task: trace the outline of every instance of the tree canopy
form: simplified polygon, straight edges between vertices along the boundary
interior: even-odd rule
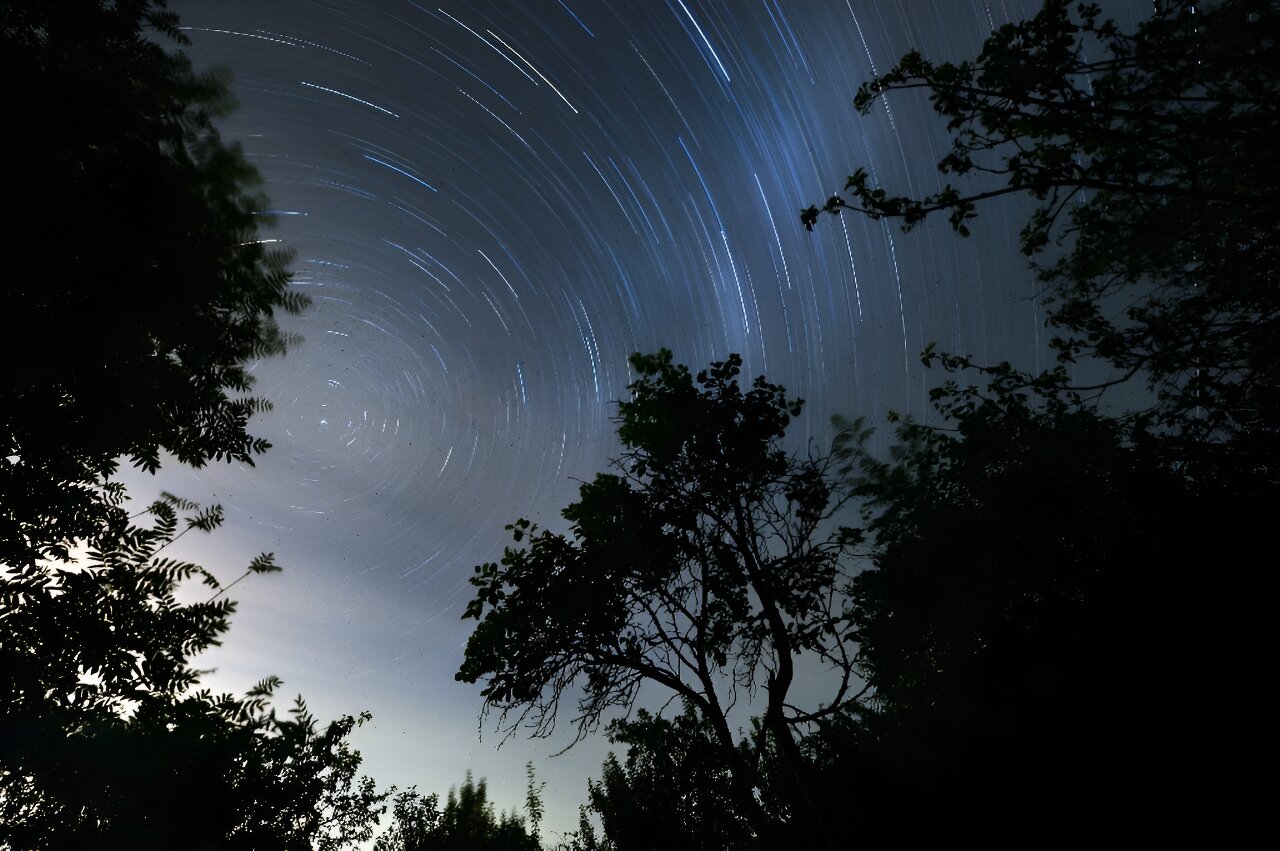
[[[1047,0],[1034,18],[996,28],[974,60],[936,63],[912,51],[891,70],[861,85],[854,106],[864,115],[889,94],[920,89],[946,123],[953,145],[937,168],[958,181],[921,197],[904,196],[871,184],[866,168],[855,169],[841,194],[802,212],[802,222],[811,230],[821,214],[855,211],[877,219],[897,219],[906,230],[933,214],[945,214],[956,232],[966,236],[981,204],[1006,195],[1030,196],[1037,204],[1021,234],[1022,251],[1034,259],[1056,334],[1052,343],[1063,363],[1096,357],[1115,369],[1098,389],[1137,376],[1146,378],[1158,399],[1154,420],[1201,446],[1231,444],[1236,464],[1275,472],[1274,438],[1280,425],[1280,353],[1280,171],[1273,144],[1280,131],[1280,12],[1271,0],[1157,0],[1150,16],[1128,33],[1103,16],[1100,4]]]
[[[11,168],[11,190],[21,207],[0,235],[7,260],[0,339],[7,368],[0,390],[0,562],[17,567],[67,555],[69,541],[90,536],[118,517],[120,492],[110,481],[120,458],[153,472],[166,452],[187,465],[227,459],[248,463],[268,445],[248,432],[248,421],[268,403],[249,395],[253,360],[284,351],[288,340],[273,317],[302,309],[308,299],[289,286],[288,255],[258,231],[269,220],[257,173],[237,146],[223,142],[213,122],[233,106],[224,72],[195,72],[184,54],[165,49],[160,39],[182,46],[187,40],[163,0],[71,0],[57,3],[0,1],[0,85],[11,110],[24,116],[25,132],[4,134],[0,155]]]
[[[748,847],[753,834],[734,796],[731,772],[713,732],[694,709],[686,706],[684,711],[671,719],[640,709],[634,718],[610,723],[609,741],[627,747],[626,757],[620,761],[612,753],[604,764],[599,782],[589,782],[589,810],[600,819],[606,847],[615,851],[640,851],[661,846],[718,851]],[[578,844],[592,847],[588,834],[580,836]]]
[[[786,755],[784,737],[740,741],[762,820],[752,820],[742,843],[763,839],[774,817],[791,847],[807,847],[806,815],[847,830],[870,842],[923,842],[976,834],[990,841],[1038,844],[1101,835],[1222,839],[1250,791],[1229,764],[1263,725],[1248,696],[1264,644],[1263,580],[1253,570],[1276,496],[1279,207],[1274,141],[1280,128],[1276,4],[1267,0],[1160,0],[1132,33],[1105,19],[1096,4],[1048,0],[1032,19],[995,29],[975,59],[937,64],[914,51],[860,89],[854,106],[865,114],[888,94],[926,92],[954,141],[938,169],[956,183],[920,197],[893,194],[857,168],[840,194],[801,213],[811,231],[826,212],[896,220],[907,230],[938,213],[966,237],[981,207],[1002,196],[1028,196],[1036,203],[1020,238],[1045,294],[1060,365],[1039,375],[927,347],[921,359],[949,373],[931,395],[937,416],[927,423],[895,416],[897,441],[887,458],[870,453],[865,420],[844,421],[825,472],[832,492],[859,504],[860,531],[842,533],[867,560],[846,581],[824,577],[840,616],[830,621],[867,688],[811,717]],[[614,726],[627,758],[612,757],[588,792],[605,838],[585,819],[573,849],[649,847],[667,842],[673,822],[711,799],[740,768],[722,747],[685,762],[715,736],[701,707],[690,701],[691,715],[647,717]],[[481,573],[479,608],[521,605],[531,582],[504,587],[499,568]],[[1131,379],[1145,380],[1152,393],[1120,413],[1104,413],[1100,394]],[[1072,377],[1075,365],[1106,366],[1107,377],[1087,386]],[[751,810],[736,794],[717,806],[722,817]],[[708,478],[732,478],[736,468],[707,461]],[[547,577],[566,571],[567,557],[540,562]],[[541,629],[541,609],[509,634]],[[585,581],[614,581],[603,566],[581,574]],[[795,786],[809,789],[807,807],[796,807]],[[671,407],[705,414],[671,393]],[[574,558],[589,540],[575,528]],[[536,688],[499,696],[526,701]]]
[[[533,769],[529,763],[527,805],[529,823],[514,812],[496,813],[489,799],[486,779],[474,781],[469,771],[462,785],[449,790],[444,806],[440,807],[438,795],[420,796],[414,788],[396,796],[393,812],[394,822],[374,845],[374,851],[540,851],[538,833],[542,812],[540,787],[535,785]]]
[[[471,683],[483,679],[486,706],[498,709],[509,731],[527,724],[539,735],[552,730],[562,698],[580,686],[575,722],[580,736],[596,728],[610,710],[630,710],[643,684],[659,686],[687,702],[704,720],[732,779],[738,806],[760,836],[770,821],[755,797],[759,768],[750,756],[772,742],[795,775],[796,805],[805,806],[804,766],[797,749],[797,730],[842,707],[854,692],[853,660],[841,639],[849,614],[841,593],[851,574],[850,554],[857,537],[836,522],[847,497],[829,476],[825,458],[788,455],[781,443],[788,423],[802,408],[779,387],[758,378],[746,390],[738,384],[741,360],[735,355],[695,375],[666,352],[631,358],[639,377],[630,387],[632,399],[619,403],[618,432],[625,449],[614,468],[581,488],[581,499],[562,512],[572,526],[568,535],[541,530],[525,519],[510,527],[517,546],[507,548],[500,564],[480,565],[472,582],[478,591],[465,616],[479,620],[457,678]],[[735,704],[758,695],[763,708],[756,749],[740,751],[728,715]],[[796,665],[803,658],[834,671],[823,697],[797,696]]]
[[[1169,689],[1203,671],[1233,679],[1244,674],[1257,637],[1243,605],[1231,602],[1238,590],[1227,566],[1248,561],[1263,510],[1246,497],[1201,488],[1171,464],[1159,444],[1134,442],[1125,424],[1070,401],[1023,399],[1012,381],[951,397],[949,430],[905,423],[894,460],[881,461],[862,450],[864,431],[851,426],[835,449],[863,502],[873,566],[856,577],[849,588],[854,610],[850,632],[869,691],[851,730],[843,718],[811,743],[838,776],[869,775],[878,783],[850,782],[883,819],[927,809],[938,820],[885,830],[890,835],[930,835],[942,825],[1009,837],[1040,836],[1066,822],[1076,836],[1106,825],[1129,832],[1171,806],[1192,808],[1215,797],[1203,781],[1226,770],[1212,748],[1174,744],[1187,735],[1187,715],[1169,707]],[[1197,728],[1209,741],[1225,735],[1220,707],[1199,707]],[[1205,828],[1205,821],[1187,816],[1184,829]]]
[[[1028,195],[1037,205],[1020,236],[1045,292],[1060,365],[1038,376],[926,348],[922,360],[953,373],[932,394],[940,424],[901,423],[890,461],[865,453],[866,424],[849,422],[835,453],[862,506],[874,565],[851,582],[853,640],[869,690],[857,713],[828,723],[806,743],[822,771],[875,776],[877,784],[855,783],[859,797],[896,825],[927,811],[910,830],[925,835],[937,824],[1025,838],[1063,831],[1221,831],[1212,813],[1225,796],[1242,794],[1220,755],[1245,743],[1235,731],[1250,711],[1229,701],[1196,701],[1184,711],[1169,702],[1181,682],[1248,682],[1262,640],[1254,579],[1239,573],[1264,547],[1265,512],[1276,490],[1277,239],[1280,227],[1273,139],[1280,122],[1275,50],[1280,16],[1274,3],[1231,0],[1203,3],[1162,0],[1132,33],[1103,18],[1098,6],[1048,0],[1031,20],[996,28],[975,60],[937,64],[914,52],[860,89],[855,106],[865,113],[890,92],[924,90],[952,136],[953,146],[938,167],[958,183],[915,199],[872,186],[865,168],[854,171],[843,195],[801,213],[810,230],[824,213],[856,212],[911,227],[939,213],[964,237],[982,205],[1004,195]],[[1154,399],[1108,417],[1097,403],[1102,390],[1133,378],[1146,379]],[[1111,377],[1089,387],[1072,382],[1070,366],[1093,361],[1111,367]]]
[[[167,495],[149,508],[150,524],[132,525],[75,564],[7,574],[0,589],[0,762],[0,842],[16,851],[94,848],[199,847],[202,841],[226,848],[336,849],[371,837],[386,795],[376,791],[371,779],[355,777],[362,759],[345,740],[359,720],[350,716],[320,726],[299,697],[288,719],[279,718],[270,701],[281,681],[270,676],[242,699],[203,690],[192,657],[219,642],[235,609],[218,580],[201,566],[163,556],[163,550],[188,531],[214,531],[222,514]],[[180,603],[179,585],[199,578],[211,593],[203,602]],[[279,571],[268,553],[250,563],[246,575]]]
[[[268,404],[249,395],[255,359],[283,352],[289,341],[274,316],[303,309],[307,299],[289,287],[288,255],[260,236],[266,202],[257,192],[259,177],[236,146],[223,143],[213,122],[232,106],[225,74],[195,72],[186,57],[161,45],[186,41],[163,0],[72,0],[55,3],[0,0],[0,83],[9,109],[23,116],[25,129],[0,138],[17,212],[0,236],[8,262],[0,332],[7,368],[0,382],[0,773],[0,845],[11,849],[151,848],[334,849],[371,838],[386,795],[357,774],[361,758],[346,739],[366,715],[320,724],[301,700],[283,717],[271,705],[279,680],[270,676],[241,699],[204,690],[192,658],[221,640],[235,607],[212,572],[164,553],[184,533],[216,529],[223,514],[167,495],[131,517],[117,471],[120,459],[154,472],[167,452],[179,463],[198,466],[213,460],[252,461],[268,444],[248,433],[249,418]],[[245,575],[278,571],[270,553],[251,562]],[[188,603],[195,582],[205,583],[206,600]]]

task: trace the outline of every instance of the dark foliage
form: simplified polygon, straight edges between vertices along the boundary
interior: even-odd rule
[[[394,822],[374,845],[374,851],[540,851],[538,829],[542,813],[540,787],[536,786],[530,764],[527,803],[529,823],[514,813],[496,814],[489,800],[485,778],[474,783],[469,771],[461,787],[450,790],[442,809],[437,795],[422,796],[412,789],[397,796],[393,810]]]
[[[479,620],[457,678],[471,683],[484,678],[486,706],[499,709],[509,731],[526,724],[538,735],[552,729],[562,696],[581,685],[576,722],[580,736],[595,728],[607,711],[630,709],[643,683],[670,689],[703,719],[730,774],[739,811],[762,836],[771,822],[756,798],[759,768],[753,755],[764,752],[766,739],[781,755],[802,808],[808,784],[796,739],[799,730],[849,701],[853,662],[841,635],[850,615],[841,592],[850,576],[849,554],[858,539],[833,521],[849,496],[833,484],[826,459],[789,456],[780,445],[785,429],[801,405],[761,378],[744,390],[737,381],[741,361],[736,355],[695,376],[664,352],[631,358],[640,378],[631,385],[632,400],[620,403],[619,434],[626,448],[614,472],[583,486],[580,500],[562,512],[572,525],[569,536],[539,530],[525,519],[510,527],[518,546],[507,549],[500,564],[481,565],[472,581],[478,590],[465,615]],[[762,721],[754,748],[739,750],[726,713],[745,695],[761,696]],[[832,671],[824,701],[802,711],[795,692],[796,660],[804,657]]]
[[[906,423],[888,463],[863,453],[864,425],[850,424],[837,451],[865,507],[875,566],[851,584],[858,658],[871,690],[862,711],[827,720],[806,745],[817,767],[882,816],[869,826],[883,837],[937,838],[954,830],[1028,841],[1122,833],[1134,837],[1222,838],[1229,827],[1219,814],[1252,796],[1228,766],[1227,753],[1246,748],[1260,718],[1245,703],[1204,696],[1207,682],[1249,684],[1263,641],[1259,581],[1248,568],[1263,549],[1266,510],[1276,500],[1279,213],[1273,139],[1280,125],[1275,3],[1161,1],[1134,33],[1122,32],[1093,5],[1048,1],[1035,19],[997,29],[974,61],[935,64],[915,53],[860,89],[856,106],[865,113],[888,91],[925,90],[954,138],[939,168],[964,182],[923,198],[893,197],[857,170],[841,195],[801,215],[811,229],[822,211],[900,219],[906,229],[939,212],[964,236],[981,203],[1001,195],[1029,195],[1039,203],[1021,237],[1043,284],[1062,366],[1038,376],[926,349],[924,363],[974,377],[972,386],[950,379],[932,394],[946,428]],[[1154,405],[1110,419],[1093,407],[1101,391],[1137,376],[1147,379]],[[1091,359],[1111,366],[1113,378],[1091,387],[1072,386],[1066,365]]]
[[[1237,739],[1221,704],[1174,710],[1168,693],[1210,671],[1228,679],[1247,676],[1248,659],[1260,637],[1235,582],[1214,567],[1248,562],[1263,508],[1215,484],[1208,490],[1167,464],[1160,443],[1135,441],[1131,430],[1084,407],[1052,400],[1039,406],[999,381],[981,394],[963,393],[943,405],[957,427],[951,432],[910,424],[902,427],[898,459],[886,463],[862,454],[854,427],[836,454],[850,462],[876,544],[874,568],[857,576],[851,590],[860,669],[873,690],[859,717],[830,727],[811,743],[884,818],[925,808],[941,821],[916,823],[909,831],[924,835],[951,828],[1032,839],[1051,831],[1080,837],[1104,829],[1132,834],[1165,832],[1168,808],[1185,808],[1179,831],[1212,830],[1208,808],[1218,803],[1229,770],[1218,746]],[[1194,714],[1200,733],[1188,731],[1188,714]],[[900,826],[881,825],[887,834],[903,835]]]
[[[242,699],[202,691],[191,659],[225,634],[235,605],[221,595],[225,589],[204,567],[164,556],[164,549],[189,530],[212,531],[222,514],[165,495],[141,519],[127,515],[123,485],[113,479],[120,458],[153,472],[165,453],[196,467],[212,460],[251,461],[267,444],[247,434],[248,419],[268,403],[248,396],[252,360],[284,351],[287,340],[272,315],[302,309],[306,298],[289,289],[288,256],[258,236],[265,202],[255,191],[259,178],[237,148],[223,143],[211,121],[231,107],[224,75],[194,73],[185,56],[166,51],[157,40],[186,41],[162,0],[26,2],[0,1],[0,91],[22,127],[0,138],[15,212],[0,238],[8,261],[0,333],[7,370],[0,384],[0,806],[0,846],[16,851],[97,848],[334,849],[370,839],[385,798],[368,778],[355,779],[361,757],[345,743],[356,718],[319,725],[300,700],[286,718],[278,717],[270,702],[279,681],[271,677]],[[250,563],[245,575],[279,570],[268,553]],[[211,596],[193,604],[189,580],[204,580]]]
[[[676,848],[716,851],[750,847],[753,831],[735,801],[730,766],[724,759],[715,734],[690,707],[671,719],[639,710],[635,718],[612,722],[609,731],[610,741],[628,747],[624,763],[611,755],[604,765],[600,782],[589,783],[589,809],[599,818],[609,848],[618,851],[653,851]]]
[[[8,572],[0,590],[0,780],[0,844],[15,851],[96,848],[338,849],[371,837],[385,798],[368,778],[355,779],[361,756],[344,741],[357,721],[349,716],[321,727],[299,699],[288,720],[279,719],[269,700],[280,681],[270,677],[242,700],[198,690],[199,672],[191,666],[191,657],[214,644],[227,629],[235,605],[222,597],[222,585],[200,566],[162,557],[162,550],[188,530],[212,531],[222,515],[168,496],[151,507],[152,526],[131,526],[117,539],[73,565]],[[198,576],[213,593],[205,602],[181,604],[176,597],[181,582]],[[278,571],[267,553],[250,564],[247,574]]]
[[[810,230],[820,214],[853,210],[875,218],[898,218],[907,229],[934,213],[945,213],[958,233],[967,235],[980,203],[1002,195],[1029,195],[1038,205],[1022,232],[1022,248],[1035,259],[1062,361],[1097,358],[1115,368],[1115,377],[1102,386],[1144,376],[1158,397],[1154,419],[1183,440],[1176,451],[1210,453],[1215,463],[1228,463],[1274,479],[1280,410],[1280,174],[1274,142],[1280,130],[1280,10],[1272,0],[1157,0],[1150,18],[1129,34],[1102,17],[1099,5],[1049,0],[1031,21],[998,27],[975,60],[935,64],[915,52],[860,88],[854,105],[865,114],[888,92],[923,90],[952,135],[952,149],[937,165],[962,183],[919,198],[898,196],[870,184],[865,168],[848,177],[846,193],[801,214]]]
[[[186,42],[162,0],[32,2],[0,1],[0,92],[22,127],[0,138],[0,157],[8,165],[15,212],[0,235],[7,264],[0,334],[6,371],[0,396],[0,563],[25,567],[42,558],[66,558],[69,544],[120,524],[118,486],[108,483],[121,457],[154,472],[164,451],[191,466],[218,459],[249,462],[268,445],[247,433],[248,420],[268,403],[248,395],[252,360],[285,351],[286,341],[272,314],[301,310],[307,299],[289,288],[288,255],[259,237],[266,202],[255,191],[260,179],[236,146],[223,143],[212,121],[231,107],[225,74],[195,73],[184,55],[167,51],[157,39]]]

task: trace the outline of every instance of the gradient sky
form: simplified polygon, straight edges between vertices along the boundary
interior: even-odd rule
[[[241,605],[225,647],[208,656],[214,686],[239,691],[272,672],[325,718],[370,709],[375,720],[354,736],[377,780],[442,793],[469,769],[486,777],[500,807],[522,802],[526,759],[547,783],[548,829],[568,830],[608,747],[601,736],[551,760],[570,740],[568,724],[549,741],[480,736],[478,688],[453,682],[472,622],[461,621],[473,565],[500,557],[505,524],[523,515],[555,528],[559,511],[618,448],[611,418],[629,380],[627,355],[666,346],[691,366],[740,352],[750,375],[763,373],[809,403],[791,434],[796,446],[828,447],[832,413],[882,420],[889,409],[922,414],[930,379],[917,360],[923,345],[1036,367],[1044,329],[1033,286],[1016,247],[1017,208],[987,208],[967,241],[937,223],[908,234],[854,216],[824,219],[812,235],[803,231],[797,211],[835,191],[858,164],[891,189],[922,193],[939,186],[933,163],[945,152],[945,137],[923,98],[893,95],[862,118],[851,109],[857,84],[914,46],[934,58],[971,57],[992,27],[1030,15],[1038,3],[971,0],[423,0],[193,0],[177,3],[197,65],[230,67],[241,108],[220,124],[261,170],[279,224],[265,235],[297,251],[296,284],[314,298],[314,308],[288,325],[306,338],[289,356],[257,365],[258,391],[276,404],[254,429],[275,445],[255,468],[171,469],[130,483],[135,497],[148,499],[159,487],[226,506],[228,524],[191,552],[221,576],[232,578],[257,551],[274,551],[286,573],[249,579],[234,589]]]

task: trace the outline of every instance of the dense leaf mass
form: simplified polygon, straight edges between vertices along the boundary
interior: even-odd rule
[[[1136,376],[1146,377],[1161,403],[1153,413],[1159,423],[1189,440],[1234,446],[1238,463],[1275,475],[1274,438],[1280,425],[1280,170],[1273,141],[1280,135],[1280,10],[1272,0],[1158,0],[1151,16],[1130,33],[1105,20],[1097,4],[1048,0],[1036,17],[994,30],[976,60],[936,64],[913,51],[892,70],[862,85],[854,104],[864,114],[892,91],[923,90],[952,135],[952,148],[937,166],[958,181],[922,198],[899,196],[873,185],[862,167],[849,176],[845,192],[803,212],[802,222],[812,230],[820,214],[852,210],[877,218],[898,218],[907,230],[933,213],[944,213],[957,231],[966,236],[980,203],[1004,195],[1029,195],[1038,205],[1021,233],[1022,250],[1034,258],[1057,336],[1052,341],[1064,363],[1096,357],[1116,370],[1103,387]]]
[[[186,42],[161,0],[30,2],[0,2],[0,84],[10,111],[22,117],[24,132],[4,134],[0,155],[11,167],[10,190],[18,209],[0,235],[7,261],[0,339],[7,368],[0,390],[0,561],[15,565],[65,555],[68,541],[90,535],[116,514],[112,491],[101,490],[122,456],[146,471],[158,468],[163,451],[197,467],[211,460],[251,461],[268,445],[247,432],[249,417],[268,403],[248,395],[253,360],[285,351],[287,340],[273,318],[276,311],[297,312],[307,299],[289,287],[288,255],[259,236],[266,202],[255,190],[260,180],[237,146],[223,142],[212,122],[232,106],[224,73],[195,73],[184,55],[166,50],[157,39]]]
[[[859,428],[849,428],[836,451],[858,483],[875,547],[874,568],[855,577],[852,639],[872,691],[854,725],[827,730],[829,741],[812,742],[824,761],[888,816],[922,800],[949,827],[1012,836],[1037,836],[1065,821],[1081,836],[1104,825],[1128,831],[1161,818],[1162,807],[1195,807],[1216,797],[1203,780],[1228,771],[1215,749],[1172,745],[1185,734],[1186,716],[1165,706],[1168,688],[1201,670],[1239,677],[1259,636],[1231,579],[1217,571],[1221,565],[1248,562],[1262,508],[1224,482],[1196,483],[1167,461],[1161,441],[1136,442],[1124,424],[1076,403],[1024,397],[1007,382],[980,391],[955,391],[948,404],[954,431],[904,424],[896,458],[882,462],[861,449]],[[1224,720],[1217,708],[1199,707],[1198,722],[1212,726]],[[1187,817],[1186,830],[1206,829],[1208,821]],[[937,826],[920,823],[910,833],[930,835]],[[1135,783],[1144,790],[1136,801],[1129,792]]]
[[[631,386],[631,399],[619,404],[619,430],[625,449],[612,472],[582,486],[580,500],[562,512],[571,525],[568,535],[539,530],[525,519],[510,527],[517,545],[507,548],[500,564],[480,565],[472,581],[478,591],[466,614],[479,620],[457,678],[469,682],[483,681],[487,706],[498,709],[511,730],[528,723],[537,734],[551,731],[562,697],[580,687],[575,720],[580,736],[593,730],[611,709],[629,710],[644,683],[659,685],[684,700],[706,722],[714,749],[729,771],[737,812],[761,835],[772,821],[756,799],[761,756],[770,742],[797,780],[803,772],[796,731],[847,702],[854,662],[840,637],[849,616],[843,590],[851,574],[850,554],[857,537],[836,523],[848,496],[829,475],[825,458],[790,456],[780,444],[788,423],[802,408],[779,387],[758,378],[746,389],[738,383],[741,361],[736,354],[695,375],[665,351],[631,358],[639,377]],[[764,713],[754,748],[738,749],[727,713],[737,700],[763,694]],[[828,667],[826,700],[803,712],[794,690],[798,659]]]
[[[242,699],[202,690],[192,657],[220,641],[236,605],[223,596],[224,586],[201,566],[164,557],[163,550],[188,531],[213,531],[222,514],[167,495],[149,508],[150,524],[132,525],[73,564],[8,571],[0,590],[0,790],[0,844],[16,851],[94,848],[117,849],[180,847],[335,849],[371,837],[387,794],[377,792],[371,779],[355,777],[362,758],[345,739],[366,716],[319,724],[299,698],[288,719],[279,718],[270,701],[281,681],[271,676]],[[210,594],[201,602],[180,603],[179,586],[189,579],[201,579]],[[269,553],[252,561],[245,575],[278,571]]]
[[[589,807],[600,819],[602,830],[612,851],[638,851],[658,847],[722,851],[747,847],[752,834],[749,823],[743,818],[733,798],[730,771],[710,729],[690,707],[680,714],[668,719],[640,709],[635,718],[610,724],[610,741],[628,747],[625,759],[621,761],[611,754],[602,769],[600,782],[589,783]],[[580,844],[589,846],[592,842],[583,835]]]
[[[249,395],[253,360],[285,351],[287,340],[272,317],[304,308],[307,299],[289,288],[288,256],[258,236],[265,203],[255,190],[259,178],[237,148],[223,143],[211,121],[231,107],[225,76],[195,73],[184,55],[167,52],[156,39],[185,42],[163,0],[71,0],[56,3],[0,1],[0,81],[6,104],[24,128],[0,138],[16,212],[0,236],[7,261],[0,339],[7,366],[0,390],[0,846],[14,851],[101,848],[335,849],[370,839],[385,799],[368,778],[355,778],[361,756],[345,742],[362,715],[319,725],[300,698],[287,717],[279,717],[270,700],[280,680],[269,677],[242,699],[203,691],[192,658],[220,642],[235,607],[212,572],[164,552],[182,535],[215,530],[223,514],[168,495],[132,516],[116,472],[120,457],[153,472],[166,452],[189,466],[216,460],[252,461],[268,444],[247,433],[248,420],[268,404]],[[244,576],[279,571],[270,553],[253,559]]]
[[[373,846],[373,851],[541,851],[537,828],[541,817],[541,786],[535,786],[532,763],[528,767],[529,783],[527,801],[530,824],[514,812],[495,813],[493,804],[489,800],[486,780],[473,781],[469,771],[462,786],[450,789],[443,808],[436,794],[422,796],[413,788],[396,796],[393,811],[393,823]]]
[[[865,690],[810,718],[790,751],[786,736],[742,737],[738,759],[721,746],[690,764],[685,757],[716,738],[714,716],[692,700],[685,715],[615,725],[627,760],[610,759],[590,798],[604,835],[584,816],[574,851],[651,847],[676,831],[701,839],[692,808],[717,808],[723,847],[814,847],[832,843],[829,825],[841,825],[864,842],[911,845],[977,836],[1001,846],[1093,842],[1100,835],[1222,844],[1262,805],[1254,783],[1231,764],[1265,726],[1252,694],[1266,641],[1265,578],[1255,570],[1276,493],[1280,428],[1280,197],[1274,140],[1280,135],[1280,7],[1269,0],[1160,0],[1132,33],[1119,30],[1094,4],[1047,0],[1033,19],[996,28],[974,60],[937,64],[915,52],[860,88],[855,106],[865,114],[889,93],[921,89],[945,121],[953,143],[938,169],[956,182],[922,198],[893,195],[857,168],[841,194],[801,214],[811,230],[824,213],[898,219],[906,230],[937,213],[966,236],[981,204],[1002,196],[1029,196],[1035,207],[1020,237],[1043,287],[1060,365],[1039,375],[926,347],[922,360],[946,372],[930,396],[937,413],[930,423],[894,416],[897,440],[887,458],[872,452],[866,420],[842,421],[826,486],[859,502],[863,528],[844,539],[865,544],[866,568],[843,583],[819,580],[845,607],[826,624],[848,648]],[[690,454],[688,470],[648,421],[623,419],[624,427],[652,442],[661,462],[641,461],[660,494],[667,480],[705,483],[729,474],[751,493],[752,440],[732,445],[746,463]],[[691,394],[671,392],[657,421],[717,421]],[[1100,405],[1103,391],[1136,378],[1148,384],[1119,405]],[[750,637],[754,607],[735,609],[731,630]],[[731,794],[746,767],[753,797]],[[767,702],[762,711],[754,730],[770,730]]]

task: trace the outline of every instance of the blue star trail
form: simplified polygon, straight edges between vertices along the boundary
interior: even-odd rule
[[[882,425],[889,410],[926,415],[931,376],[916,356],[926,346],[1038,365],[1042,316],[1016,240],[1020,209],[990,208],[963,241],[935,222],[908,233],[854,216],[823,219],[812,235],[799,224],[799,210],[837,191],[858,164],[893,191],[933,192],[947,140],[924,98],[898,92],[861,117],[851,107],[857,85],[913,47],[943,59],[973,54],[992,27],[1027,15],[1037,4],[1020,0],[566,0],[410,2],[397,0],[176,2],[198,67],[230,67],[241,106],[220,125],[261,170],[276,222],[264,235],[295,251],[296,285],[315,305],[287,326],[305,339],[289,355],[255,364],[256,391],[275,402],[253,430],[275,445],[256,467],[166,472],[168,490],[225,504],[229,522],[200,557],[206,565],[273,550],[287,571],[238,586],[240,610],[228,645],[210,656],[225,687],[239,689],[272,672],[306,695],[321,718],[370,709],[375,722],[356,734],[368,770],[381,782],[443,792],[472,768],[502,807],[522,802],[526,759],[548,783],[549,829],[569,830],[608,745],[594,739],[553,760],[569,735],[545,742],[478,737],[479,690],[452,681],[472,622],[461,622],[473,566],[500,557],[507,523],[524,516],[556,529],[560,511],[617,449],[612,417],[629,381],[627,355],[666,346],[691,367],[741,352],[748,375],[765,374],[808,403],[790,436],[799,451],[829,447],[831,415],[864,416]]]

